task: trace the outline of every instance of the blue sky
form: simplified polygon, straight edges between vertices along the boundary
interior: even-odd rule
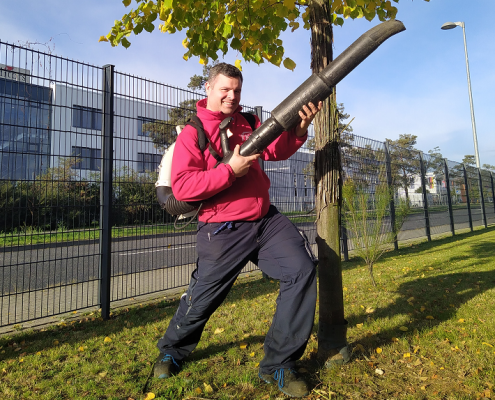
[[[399,0],[397,18],[403,22],[407,30],[389,39],[340,83],[337,88],[338,102],[344,103],[346,112],[355,118],[352,124],[355,134],[377,140],[394,139],[405,133],[418,135],[417,147],[426,152],[438,145],[443,155],[453,161],[461,161],[465,154],[474,154],[462,28],[445,31],[439,29],[444,22],[465,22],[474,107],[481,164],[495,165],[495,25],[493,21],[495,0],[432,0],[428,3],[422,0]],[[132,43],[129,49],[113,48],[107,43],[98,43],[99,36],[107,33],[115,20],[120,18],[126,10],[120,0],[35,0],[14,0],[0,6],[0,40],[11,43],[36,42],[45,43],[52,39],[50,43],[57,55],[95,65],[114,64],[119,71],[185,88],[192,75],[201,73],[202,68],[197,59],[182,60],[184,49],[181,44],[186,32],[169,35],[155,31],[130,38]],[[244,84],[242,102],[251,105],[261,105],[268,110],[273,109],[310,75],[310,37],[308,31],[300,30],[295,33],[286,33],[283,37],[286,54],[296,62],[297,66],[294,72],[268,64],[243,63]],[[379,22],[348,19],[343,26],[334,28],[335,56],[339,54],[363,33]],[[233,63],[240,55],[230,51],[224,61]]]

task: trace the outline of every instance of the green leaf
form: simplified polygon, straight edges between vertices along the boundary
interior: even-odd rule
[[[235,50],[240,50],[242,46],[242,44],[238,38],[234,38],[231,42],[230,46]]]
[[[133,32],[136,36],[137,35],[141,33],[143,29],[143,24],[138,24],[134,27]]]
[[[123,0],[122,2],[126,8],[127,7],[130,5],[131,1],[132,0]]]
[[[127,49],[128,48],[129,48],[131,44],[127,39],[128,38],[123,37],[121,41],[122,46]]]
[[[223,25],[223,29],[222,36],[225,38],[229,38],[231,34],[232,30],[232,26],[229,25],[224,23]]]
[[[145,23],[144,26],[144,28],[146,31],[151,33],[154,30],[155,26],[151,23]]]

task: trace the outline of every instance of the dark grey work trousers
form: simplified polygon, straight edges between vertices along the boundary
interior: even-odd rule
[[[315,267],[306,250],[303,239],[294,225],[272,205],[266,216],[256,221],[237,221],[227,228],[217,231],[223,223],[198,223],[197,242],[198,261],[185,296],[181,298],[178,310],[172,319],[165,334],[158,342],[160,353],[172,355],[177,362],[187,357],[197,345],[208,319],[224,300],[240,272],[248,261],[252,261],[266,274],[280,281],[280,288],[275,315],[265,339],[264,348],[265,355],[260,364],[261,373],[271,373],[280,368],[292,368],[304,352],[313,327],[316,301],[316,274]]]

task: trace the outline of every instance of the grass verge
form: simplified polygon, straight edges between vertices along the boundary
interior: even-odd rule
[[[343,275],[346,316],[349,322],[348,338],[353,352],[351,362],[339,369],[325,370],[315,362],[317,346],[317,324],[298,368],[312,388],[309,399],[470,399],[493,398],[495,378],[495,318],[492,311],[495,304],[495,262],[493,256],[495,245],[495,228],[490,228],[427,243],[417,244],[386,253],[374,268],[378,288],[372,287],[365,264],[357,258],[343,264]],[[285,397],[275,388],[261,383],[257,377],[258,364],[263,356],[263,341],[276,305],[278,282],[257,279],[249,282],[240,280],[209,322],[198,347],[178,375],[167,380],[147,380],[157,354],[156,341],[163,333],[177,306],[177,299],[160,301],[115,311],[110,321],[102,321],[98,315],[87,315],[80,319],[38,331],[17,332],[0,338],[0,399],[151,399],[145,393],[153,393],[157,399],[276,399]]]

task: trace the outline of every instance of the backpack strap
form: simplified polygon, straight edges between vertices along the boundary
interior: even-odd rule
[[[200,119],[194,113],[187,122],[186,125],[190,125],[196,129],[198,137],[198,144],[202,153],[206,148],[208,142],[208,149],[210,153],[218,162],[223,159],[218,154],[213,148],[210,143],[205,134],[203,125]]]

